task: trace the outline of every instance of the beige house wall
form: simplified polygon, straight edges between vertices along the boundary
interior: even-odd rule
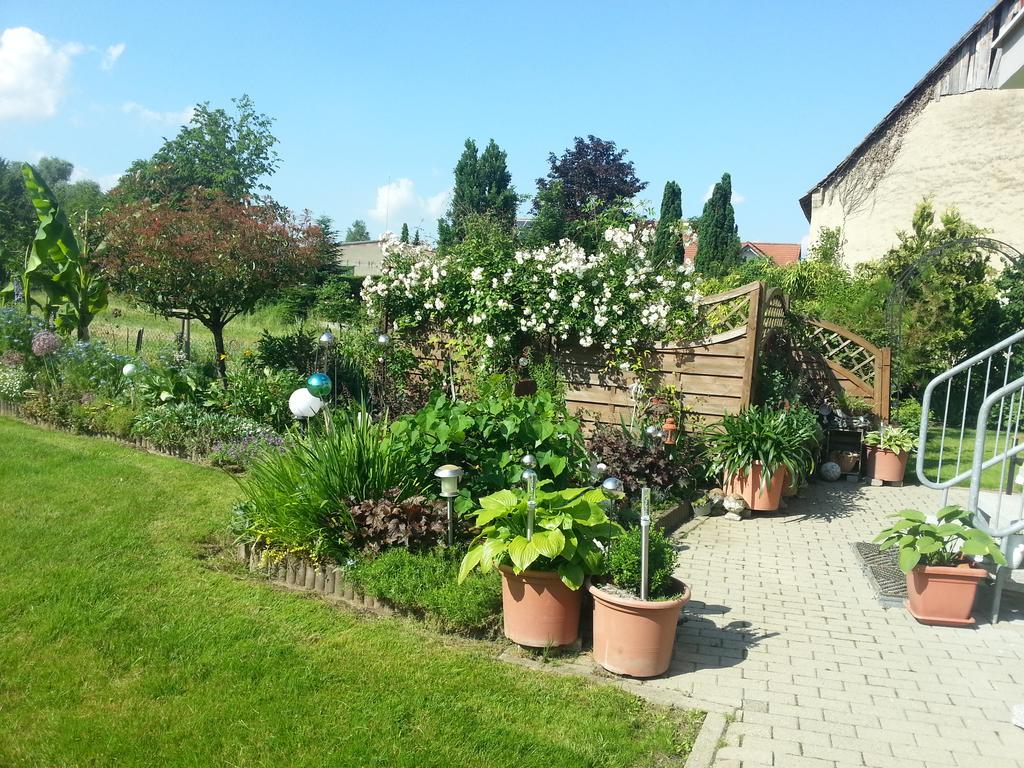
[[[844,251],[849,265],[879,258],[897,242],[896,232],[909,229],[914,208],[926,196],[932,197],[938,213],[951,206],[958,207],[966,220],[992,231],[991,236],[1024,250],[1024,90],[981,90],[929,100],[910,122],[901,140],[884,142],[889,149],[871,156],[870,152],[848,171],[811,197],[811,243],[822,227],[842,226],[846,243]]]
[[[354,266],[354,276],[364,276],[380,274],[383,257],[380,247],[380,241],[375,240],[371,241],[361,241],[341,244],[337,258],[339,264]]]

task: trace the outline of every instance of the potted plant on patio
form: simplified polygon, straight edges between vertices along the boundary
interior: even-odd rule
[[[723,478],[726,493],[741,495],[752,511],[774,511],[778,509],[782,490],[788,476],[801,479],[813,471],[814,462],[810,426],[787,418],[788,411],[776,410],[763,406],[751,406],[735,414],[726,414],[720,422],[710,427],[707,434],[712,471]]]
[[[988,573],[969,558],[988,557],[1001,566],[1007,563],[995,540],[985,532],[972,526],[971,512],[956,506],[946,506],[930,517],[917,510],[908,509],[893,515],[895,522],[875,538],[881,550],[898,547],[898,564],[907,577],[908,610],[920,623],[944,626],[969,626],[975,623],[971,614],[978,583]]]
[[[573,488],[560,491],[548,491],[538,488],[536,492],[536,508],[531,522],[526,491],[503,490],[480,499],[475,519],[480,531],[463,559],[459,576],[460,583],[476,566],[485,573],[496,567],[502,574],[503,623],[505,635],[514,642],[529,647],[563,646],[574,643],[578,637],[583,582],[586,577],[600,573],[604,566],[603,550],[623,529],[610,520],[602,504],[608,499],[601,489]]]
[[[873,479],[892,482],[899,482],[903,480],[909,455],[916,448],[917,438],[908,428],[883,425],[879,430],[866,433],[863,440],[867,448],[867,475]]]
[[[593,652],[595,661],[607,670],[617,674],[639,677],[653,677],[664,673],[670,664],[680,612],[691,596],[690,588],[672,576],[677,555],[670,542],[658,528],[652,527],[649,534],[649,579],[648,600],[640,599],[641,563],[641,528],[634,528],[613,541],[606,557],[608,582],[600,585],[591,584],[589,590],[594,599]]]

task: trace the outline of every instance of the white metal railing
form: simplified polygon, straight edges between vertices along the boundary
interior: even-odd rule
[[[1015,457],[1024,451],[1021,428],[1024,411],[1024,376],[1010,380],[1015,368],[1015,346],[1024,340],[1022,330],[953,367],[933,379],[926,388],[922,400],[922,411],[916,467],[919,480],[924,486],[943,491],[942,504],[947,505],[950,488],[969,481],[968,506],[976,526],[998,539],[1009,563],[1008,567],[997,567],[993,605],[993,622],[997,621],[1002,590],[1009,577],[1010,569],[1021,566],[1021,558],[1013,556],[1024,540],[1019,534],[1024,530],[1024,492],[1014,499],[1014,478]],[[941,419],[935,420],[941,430],[934,476],[930,476],[926,466],[928,440],[931,433],[930,411],[936,394],[944,384],[946,390]],[[985,471],[999,465],[999,486],[994,494],[982,494],[982,481]],[[953,402],[954,386],[963,388],[963,402]],[[965,446],[973,444],[968,468],[960,469],[965,463]],[[976,417],[969,415],[972,401],[979,406]],[[974,438],[967,436],[967,425],[974,422]],[[948,477],[943,477],[943,466],[953,468]],[[994,438],[989,448],[993,425]]]

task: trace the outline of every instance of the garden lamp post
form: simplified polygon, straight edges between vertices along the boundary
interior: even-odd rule
[[[382,405],[385,399],[386,377],[386,364],[385,351],[390,342],[390,338],[387,332],[383,329],[377,334],[376,342],[380,349],[380,353],[378,357],[378,362],[380,366],[380,396]]]
[[[640,598],[643,602],[648,599],[649,577],[649,542],[651,521],[650,510],[650,488],[646,485],[641,488],[641,512],[640,516],[641,536],[641,565]]]
[[[454,530],[455,526],[454,501],[459,494],[458,487],[460,478],[464,475],[464,470],[455,465],[446,464],[439,467],[434,473],[435,477],[439,478],[441,487],[440,496],[446,499],[448,524],[447,543],[450,548],[454,543]]]
[[[134,409],[135,403],[135,391],[133,379],[137,372],[137,366],[133,363],[128,362],[122,367],[122,374],[128,382],[131,393],[131,404]]]

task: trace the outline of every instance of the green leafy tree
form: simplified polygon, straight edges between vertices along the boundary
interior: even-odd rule
[[[538,248],[557,242],[567,235],[568,227],[565,209],[565,199],[563,185],[560,181],[548,185],[538,190],[534,203],[535,216],[529,221],[521,234],[521,240],[527,248]]]
[[[54,194],[32,166],[24,164],[22,168],[23,180],[38,218],[39,226],[28,250],[20,280],[22,295],[29,311],[37,305],[48,318],[53,317],[59,330],[75,330],[79,340],[89,340],[89,327],[95,315],[107,307],[107,283],[93,262],[86,239],[83,248]],[[4,289],[4,296],[11,299],[15,293],[13,284]]]
[[[707,277],[722,277],[734,269],[741,263],[740,254],[740,244],[732,200],[732,187],[730,174],[724,173],[720,182],[715,185],[711,195],[704,207],[698,228],[698,244],[695,265],[698,272]]]
[[[371,240],[371,236],[364,220],[356,219],[348,229],[343,242],[359,242]]]
[[[461,156],[455,167],[455,183],[448,212],[438,223],[439,247],[445,249],[459,242],[466,236],[466,221],[469,217],[483,215],[492,218],[507,231],[513,231],[518,200],[507,166],[507,155],[492,139],[482,153],[478,155],[477,144],[471,139],[467,139]]]
[[[598,214],[610,207],[621,207],[647,186],[646,182],[641,182],[636,175],[634,164],[626,159],[627,150],[619,150],[615,143],[590,135],[585,139],[576,136],[573,146],[565,150],[561,156],[549,153],[549,171],[546,178],[537,179],[538,195],[534,203],[534,210],[540,212],[540,192],[557,183],[561,183],[563,198],[562,205],[567,221],[572,221],[588,215]]]
[[[289,219],[282,222],[281,209],[273,204],[244,204],[222,192],[197,189],[175,205],[154,205],[144,202],[120,205],[103,216],[108,235],[104,263],[114,285],[162,313],[183,308],[210,330],[214,339],[219,371],[226,384],[226,352],[223,330],[232,319],[253,309],[257,303],[287,287],[301,283],[324,264],[324,246],[319,227]]]
[[[904,294],[900,334],[900,349],[894,360],[895,377],[900,385],[914,392],[920,391],[931,377],[991,343],[998,312],[994,274],[989,262],[990,254],[971,240],[984,234],[984,230],[964,220],[957,209],[951,207],[937,218],[932,202],[926,198],[914,211],[910,230],[897,233],[898,244],[887,252],[877,264],[865,267],[865,275],[876,277],[900,288]]]
[[[412,242],[413,245],[420,245],[421,243],[420,232],[418,227],[414,234]]]
[[[410,239],[409,228],[407,223],[403,223],[400,236],[400,242],[409,243]]]
[[[665,263],[671,261],[682,264],[685,252],[684,234],[685,230],[682,221],[682,206],[681,187],[674,181],[668,181],[665,186],[662,200],[660,216],[658,221],[653,249],[655,258],[658,263]]]
[[[74,170],[74,165],[70,161],[60,158],[51,156],[47,156],[40,159],[36,165],[36,169],[39,174],[52,190],[61,184],[69,184],[71,176]]]
[[[0,157],[0,284],[4,284],[17,272],[22,271],[27,250],[34,235],[38,223],[36,215],[25,186],[20,164]]]
[[[136,160],[121,179],[113,193],[120,201],[133,202],[144,200],[188,205],[191,199],[190,190],[195,187],[219,191],[232,200],[240,201],[249,198],[259,198],[270,189],[265,180],[275,172],[279,165],[279,157],[275,149],[278,140],[271,132],[272,118],[256,111],[253,101],[247,95],[232,100],[236,114],[202,103],[196,107],[190,122],[172,139],[166,141],[150,160]]]

